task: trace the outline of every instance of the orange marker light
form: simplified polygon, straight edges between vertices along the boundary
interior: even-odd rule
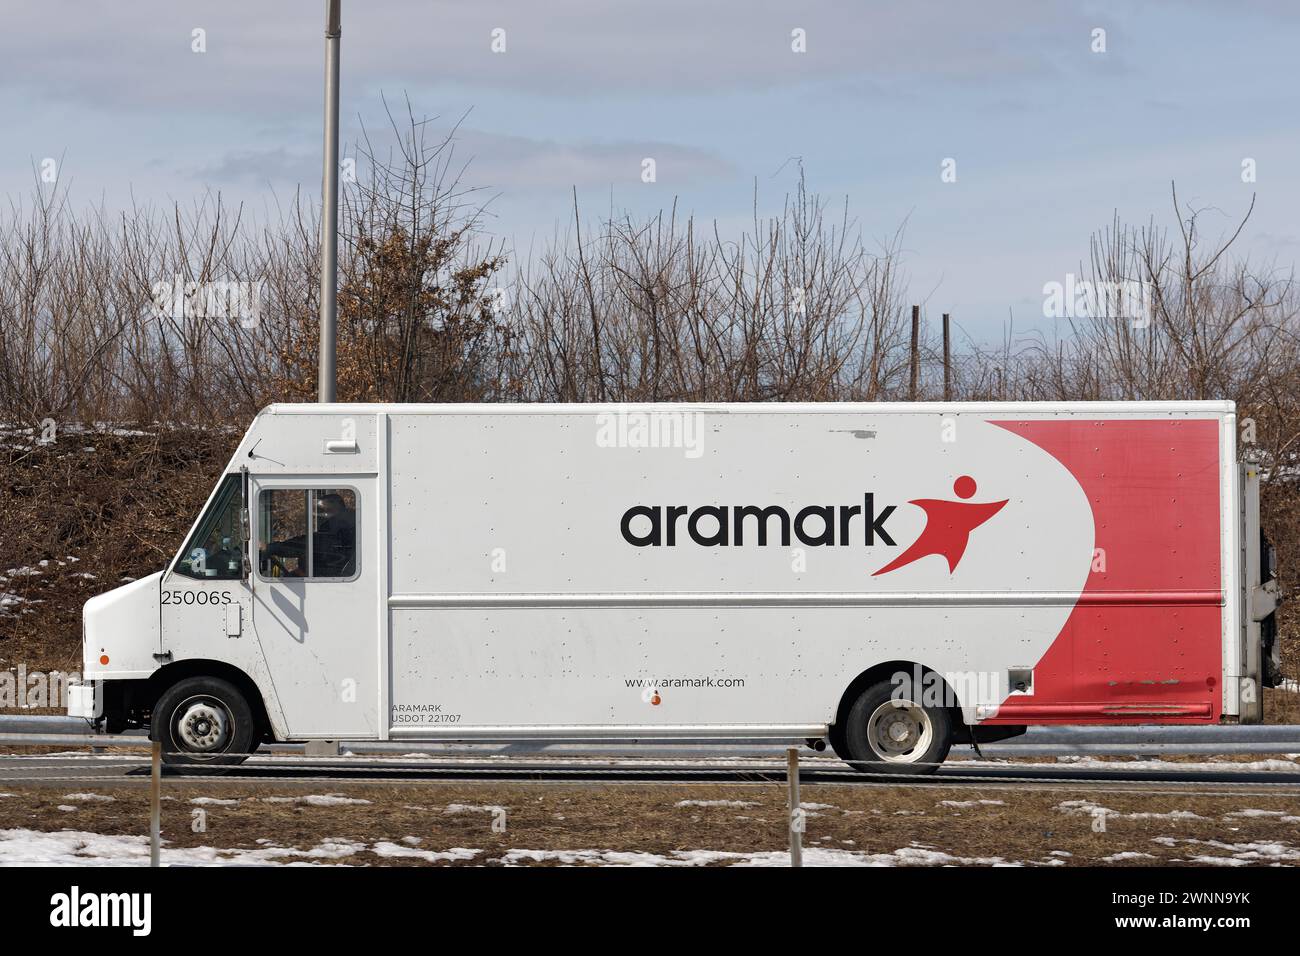
[[[100,657],[99,661],[101,665],[109,665],[109,656],[105,654]]]

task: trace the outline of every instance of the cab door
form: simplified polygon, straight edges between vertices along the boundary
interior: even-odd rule
[[[251,627],[260,646],[291,738],[365,739],[378,738],[378,546],[374,476],[333,475],[317,477],[252,476],[253,556]]]

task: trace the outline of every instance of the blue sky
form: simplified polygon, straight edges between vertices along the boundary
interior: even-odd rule
[[[1296,123],[1300,7],[1280,2],[1231,3],[874,2],[734,0],[649,2],[344,0],[343,113],[345,142],[384,125],[381,93],[447,125],[465,115],[457,155],[471,164],[465,179],[494,196],[488,228],[521,253],[568,226],[573,188],[592,217],[610,209],[644,215],[673,203],[729,233],[748,223],[756,184],[760,213],[777,213],[802,164],[812,188],[849,206],[869,243],[889,237],[906,219],[905,259],[913,296],[933,315],[950,310],[961,330],[979,342],[998,339],[1011,314],[1018,331],[1053,327],[1042,315],[1042,285],[1078,271],[1092,233],[1118,213],[1130,222],[1176,225],[1168,190],[1174,179],[1186,204],[1205,209],[1204,229],[1230,232],[1255,191],[1259,203],[1239,249],[1260,264],[1290,268],[1300,248],[1300,136]],[[54,156],[75,204],[191,203],[210,189],[266,218],[298,188],[319,194],[323,1],[134,0],[130,3],[2,0],[4,30],[0,32],[0,183],[11,202],[31,193],[34,165]],[[657,182],[641,182],[641,160],[657,161]],[[791,51],[793,29],[806,30],[807,53]],[[206,30],[206,53],[191,52],[192,30]],[[945,158],[956,160],[957,182],[940,181]],[[492,30],[505,29],[506,52],[492,53]],[[1257,182],[1242,183],[1241,163],[1256,163]],[[1091,51],[1097,28],[1106,30],[1104,54]]]

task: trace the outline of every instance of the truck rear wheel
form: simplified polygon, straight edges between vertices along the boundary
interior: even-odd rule
[[[846,761],[856,770],[873,773],[925,774],[934,772],[946,757],[951,745],[951,717],[947,708],[927,706],[920,702],[896,694],[897,687],[893,682],[884,681],[867,688],[850,707],[843,731],[844,748],[847,752]]]
[[[219,678],[191,677],[177,683],[162,695],[152,711],[151,739],[161,742],[164,762],[170,765],[226,766],[242,763],[254,747],[254,718],[247,700],[233,684]]]

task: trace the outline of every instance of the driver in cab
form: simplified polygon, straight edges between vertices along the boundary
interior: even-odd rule
[[[319,520],[311,537],[312,547],[312,573],[314,577],[336,578],[351,576],[355,567],[355,513],[338,493],[328,493],[318,498]],[[303,577],[307,575],[307,535],[299,535],[280,541],[273,541],[262,545],[259,550],[264,568],[267,558],[296,559],[296,567],[287,570],[281,562],[275,562],[287,576]]]

